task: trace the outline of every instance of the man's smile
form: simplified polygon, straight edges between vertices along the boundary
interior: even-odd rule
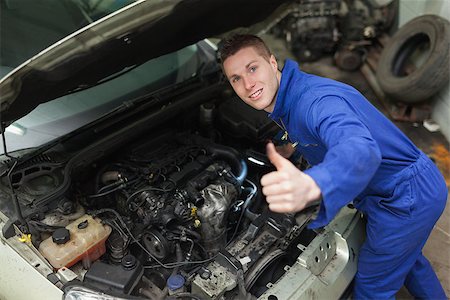
[[[250,94],[249,98],[253,99],[257,99],[262,93],[263,89],[264,88],[259,89],[253,93],[251,94]]]

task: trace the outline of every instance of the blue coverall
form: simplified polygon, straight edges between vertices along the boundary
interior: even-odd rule
[[[360,251],[354,291],[354,299],[394,299],[398,290],[404,284],[413,296],[424,299],[448,299],[429,262],[422,254],[422,249],[434,225],[445,208],[448,192],[444,179],[432,161],[422,152],[392,123],[372,105],[355,89],[343,83],[302,72],[294,61],[287,60],[283,69],[274,111],[269,115],[276,123],[285,125],[292,143],[299,143],[296,147],[313,167],[305,171],[319,185],[323,197],[317,218],[310,224],[310,228],[322,227],[330,222],[341,208],[352,201],[358,210],[362,211],[367,217],[367,238]]]

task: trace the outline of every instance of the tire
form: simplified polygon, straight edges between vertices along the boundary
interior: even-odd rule
[[[394,35],[383,50],[378,64],[376,77],[381,88],[387,95],[396,100],[408,103],[417,103],[428,99],[441,89],[443,86],[449,82],[449,70],[450,22],[436,15],[425,15],[413,19],[400,28]],[[421,66],[411,73],[406,75],[403,73],[405,63],[418,47],[422,46],[429,42],[428,56]]]

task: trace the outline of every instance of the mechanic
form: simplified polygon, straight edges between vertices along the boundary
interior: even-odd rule
[[[258,110],[264,110],[269,113],[269,117],[285,131],[284,136],[290,143],[291,150],[288,154],[298,151],[313,166],[303,172],[297,168],[269,142],[266,154],[277,170],[262,177],[261,184],[270,209],[279,213],[297,212],[320,200],[320,208],[316,219],[309,225],[312,229],[325,226],[333,219],[341,208],[353,201],[356,208],[364,213],[367,219],[367,237],[360,251],[353,298],[358,299],[394,299],[397,292],[404,284],[414,297],[424,299],[448,299],[428,260],[422,255],[422,249],[434,225],[445,208],[448,192],[444,179],[433,162],[410,141],[404,134],[355,89],[343,83],[302,72],[294,61],[287,60],[281,73],[274,56],[260,38],[252,35],[236,35],[222,42],[220,55],[223,71],[237,95],[247,104]]]

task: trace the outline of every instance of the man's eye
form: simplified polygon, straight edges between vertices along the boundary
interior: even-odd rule
[[[253,67],[249,67],[251,68],[249,69],[251,73],[255,72],[257,68],[256,66],[251,66]]]

